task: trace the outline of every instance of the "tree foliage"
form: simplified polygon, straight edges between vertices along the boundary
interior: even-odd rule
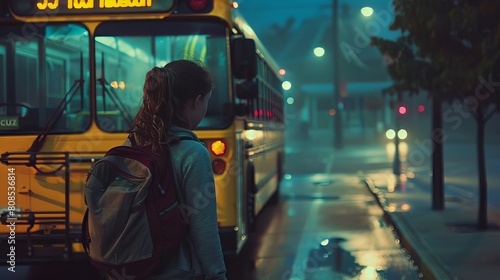
[[[486,108],[490,105],[498,110],[500,106],[500,94],[484,94],[488,91],[494,93],[494,87],[499,85],[500,57],[500,22],[498,18],[500,11],[500,2],[491,0],[393,0],[395,17],[390,29],[402,32],[401,36],[395,41],[374,37],[372,42],[383,54],[387,55],[388,64],[388,71],[395,83],[388,91],[392,92],[403,91],[414,93],[425,91],[443,101],[450,101],[454,99],[467,100],[473,97]]]
[[[485,124],[496,111],[500,111],[500,95],[497,91],[500,85],[500,22],[497,17],[500,12],[500,2],[491,0],[393,0],[395,18],[390,30],[400,30],[401,36],[394,41],[373,37],[371,43],[387,56],[389,74],[394,81],[394,85],[386,91],[393,93],[426,91],[433,100],[433,130],[442,131],[441,101],[461,100],[464,105],[475,118],[477,126],[477,156],[479,187],[478,229],[483,230],[487,228],[487,183],[484,140]],[[439,194],[442,189],[442,142],[433,140],[433,179],[433,193]]]

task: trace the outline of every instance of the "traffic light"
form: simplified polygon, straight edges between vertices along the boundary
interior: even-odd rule
[[[406,106],[399,106],[398,109],[398,113],[401,115],[405,115],[407,111],[407,110]]]

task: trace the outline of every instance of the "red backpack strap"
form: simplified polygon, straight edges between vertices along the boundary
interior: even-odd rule
[[[84,214],[81,231],[81,243],[84,249],[87,254],[89,253],[89,248],[90,248],[89,244],[90,242],[90,238],[88,226],[88,221],[89,209],[87,208]]]

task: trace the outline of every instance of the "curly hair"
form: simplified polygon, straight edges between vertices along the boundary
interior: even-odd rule
[[[207,94],[212,90],[214,86],[212,78],[210,74],[203,65],[189,60],[177,60],[169,63],[162,67],[155,67],[146,74],[143,90],[143,95],[142,104],[133,122],[129,132],[134,133],[137,144],[142,146],[151,145],[154,152],[163,144],[167,144],[177,140],[174,136],[170,134],[168,128],[173,125],[185,128],[189,128],[189,122],[182,110],[186,102],[200,95],[204,97]]]

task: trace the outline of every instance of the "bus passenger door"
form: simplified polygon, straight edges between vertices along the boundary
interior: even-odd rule
[[[247,218],[247,195],[245,186],[246,178],[246,173],[244,172],[245,160],[244,162],[245,149],[243,144],[244,140],[242,138],[242,131],[238,131],[236,134],[236,151],[240,151],[236,153],[237,157],[237,174],[241,174],[237,178],[237,190],[236,194],[237,196],[236,200],[237,210],[237,224],[238,228],[237,233],[237,251],[239,252],[242,248],[248,237]]]

